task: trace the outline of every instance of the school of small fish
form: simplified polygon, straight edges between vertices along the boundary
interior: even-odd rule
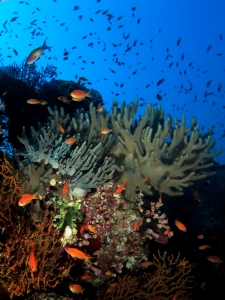
[[[164,56],[160,59],[165,61],[164,66],[157,77],[149,76],[151,65],[146,66],[142,52],[148,51],[149,60],[155,69],[155,54],[156,42],[163,34],[163,28],[159,28],[153,33],[150,29],[146,40],[138,39],[138,34],[134,34],[128,24],[126,18],[130,17],[129,22],[135,26],[137,32],[143,32],[142,24],[146,22],[140,12],[139,6],[127,5],[126,17],[121,13],[119,7],[115,15],[104,1],[98,0],[94,9],[86,10],[85,4],[64,6],[64,15],[57,17],[54,13],[47,16],[43,15],[44,9],[25,1],[18,1],[21,11],[14,11],[9,19],[3,22],[0,37],[7,34],[9,39],[16,38],[20,42],[20,38],[13,26],[15,25],[28,33],[30,37],[30,43],[23,45],[27,50],[27,64],[32,64],[43,56],[49,61],[64,61],[72,66],[78,65],[77,61],[81,62],[81,68],[75,73],[85,72],[86,65],[93,66],[93,70],[100,70],[97,82],[106,82],[113,77],[105,75],[109,72],[114,75],[113,88],[109,92],[117,97],[125,95],[128,88],[127,79],[134,82],[137,74],[142,74],[143,86],[132,86],[136,91],[136,95],[141,102],[140,107],[150,101],[144,95],[147,88],[148,94],[154,86],[153,99],[157,101],[169,101],[169,93],[176,91],[181,97],[189,94],[189,102],[199,102],[203,108],[205,103],[211,101],[212,106],[220,105],[223,110],[225,106],[218,100],[224,96],[224,78],[219,82],[209,77],[208,70],[199,68],[198,62],[194,61],[190,52],[182,46],[185,42],[186,37],[181,35],[164,47]],[[217,40],[222,46],[216,50],[210,42],[199,50],[199,55],[205,55],[223,60],[224,38],[222,32],[218,32]],[[61,55],[58,54],[60,41],[56,44],[51,42],[51,46],[47,45],[47,38],[51,41],[51,37],[44,34],[50,26],[66,39],[71,40],[72,45],[61,47]],[[87,27],[86,35],[81,36],[76,34],[73,39],[72,24],[65,18],[67,9],[74,17],[74,24]],[[88,97],[93,97],[88,93],[77,90],[71,92],[72,101],[81,101]],[[7,43],[8,52],[5,58],[13,60],[17,57],[23,58],[14,46],[10,46],[10,42]],[[168,78],[173,69],[173,77],[182,78],[182,83],[178,86],[167,86]],[[193,70],[197,77],[202,77],[202,81],[205,82],[205,90],[200,93],[193,79]],[[173,110],[188,111],[188,103],[182,102],[172,103]],[[80,84],[92,85],[94,83],[85,77],[73,74]],[[24,10],[29,11],[28,15],[34,18],[25,23],[22,16]],[[71,100],[59,95],[58,100],[68,104]],[[48,104],[43,101],[36,102],[32,98],[29,104]],[[43,38],[38,47],[33,45],[39,37]],[[51,0],[54,7],[62,4],[57,0]],[[117,41],[115,30],[117,30],[123,43]],[[108,70],[104,68],[104,63],[111,60]],[[122,83],[119,78],[121,73],[127,77]],[[225,129],[222,130],[221,138],[225,138]],[[95,50],[100,54],[101,59],[97,58]],[[98,22],[102,24],[100,30]],[[0,60],[4,62],[4,55]],[[223,122],[218,123],[223,127]],[[218,60],[218,64],[223,62]],[[149,82],[145,82],[148,77]],[[107,39],[102,33],[106,34]]]

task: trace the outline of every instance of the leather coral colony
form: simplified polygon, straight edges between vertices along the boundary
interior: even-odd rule
[[[164,121],[164,113],[159,104],[156,110],[148,103],[144,116],[138,120],[134,119],[138,106],[138,99],[128,104],[123,103],[121,109],[114,100],[111,115],[105,110],[99,113],[91,103],[89,111],[77,110],[73,118],[65,114],[62,108],[59,113],[56,108],[53,112],[49,107],[50,116],[46,124],[39,124],[38,131],[31,127],[31,139],[24,134],[19,140],[24,144],[26,150],[16,154],[24,156],[23,164],[39,163],[43,160],[45,164],[58,171],[61,175],[70,177],[70,190],[82,189],[87,193],[91,188],[98,187],[114,178],[115,187],[126,181],[125,197],[133,201],[140,199],[137,191],[141,191],[147,194],[152,194],[152,188],[168,195],[175,196],[183,194],[183,189],[197,180],[216,173],[206,170],[213,165],[213,158],[221,153],[222,149],[212,153],[215,142],[212,138],[213,130],[209,129],[208,133],[200,134],[196,120],[193,116],[191,126],[185,127],[185,119],[183,115],[181,121],[175,118],[173,125],[170,114]],[[66,139],[72,136],[76,138],[75,144],[67,145]],[[101,134],[102,130],[109,127],[113,131],[106,135]],[[60,125],[66,130],[63,134],[58,129]],[[24,172],[31,178],[28,168]],[[50,177],[48,170],[48,178],[57,177],[53,173]]]
[[[207,172],[206,170],[213,165],[213,158],[221,153],[222,149],[212,153],[211,150],[215,145],[215,141],[211,139],[213,132],[212,127],[207,134],[199,134],[199,128],[193,116],[191,125],[185,128],[185,118],[183,115],[180,123],[176,118],[172,126],[172,119],[170,115],[164,121],[164,113],[159,104],[156,110],[152,108],[150,103],[146,108],[145,115],[138,120],[134,119],[138,106],[138,101],[136,98],[135,102],[127,105],[123,103],[121,109],[117,108],[117,102],[113,102],[112,124],[113,132],[117,138],[117,142],[111,151],[112,156],[115,158],[116,178],[116,185],[126,181],[125,197],[134,200],[138,200],[137,187],[147,194],[152,194],[152,187],[161,193],[165,193],[171,196],[175,196],[183,194],[183,188],[188,186],[196,180],[216,174],[213,172]]]

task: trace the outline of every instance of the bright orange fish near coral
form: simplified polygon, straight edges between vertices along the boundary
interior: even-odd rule
[[[64,134],[65,133],[65,129],[60,125],[58,125],[58,130],[59,128],[60,132]]]
[[[147,268],[152,265],[154,265],[154,263],[149,261],[145,261],[141,263],[141,265],[143,268]]]
[[[20,206],[24,206],[28,204],[34,199],[38,199],[36,193],[34,195],[30,194],[24,194],[20,199],[18,202],[19,207]]]
[[[29,265],[32,271],[36,271],[37,269],[37,265],[34,254],[34,244],[35,243],[31,242],[31,248],[29,256]]]
[[[81,235],[84,231],[86,227],[87,223],[87,218],[85,218],[83,223],[80,229],[80,233]]]
[[[71,284],[69,287],[69,288],[71,291],[72,292],[78,294],[80,293],[83,294],[84,289],[82,289],[82,287],[80,285],[76,284]]]
[[[109,132],[112,132],[112,129],[104,128],[106,129],[101,130],[101,134],[105,134],[104,135],[111,133]]]
[[[69,180],[67,178],[66,180],[62,190],[62,196],[66,195],[68,191],[69,184]]]
[[[188,262],[190,261],[184,260],[180,262],[177,266],[177,267],[181,266],[185,266],[190,263]]]
[[[98,110],[98,112],[102,112],[103,110],[103,108],[101,104],[98,104],[97,112]]]
[[[86,254],[86,253],[76,248],[69,247],[65,247],[67,248],[64,248],[66,252],[74,258],[79,258],[79,259],[87,261],[91,263],[91,261],[92,257],[90,257],[87,255]]]
[[[97,232],[96,228],[94,227],[90,224],[87,225],[89,231],[91,231],[91,232],[96,234]]]
[[[67,144],[70,145],[76,142],[78,140],[76,138],[72,137],[71,137],[65,140],[66,145]]]
[[[36,104],[41,104],[41,101],[40,101],[36,99],[31,99],[27,100],[27,103],[29,104],[38,105]]]
[[[177,220],[175,220],[175,224],[178,228],[179,229],[182,231],[186,232],[187,230],[187,229],[184,224]]]
[[[87,92],[80,90],[75,90],[71,92],[70,95],[71,96],[73,101],[79,101],[77,102],[81,101],[86,97],[94,98],[90,95],[90,92],[91,91]]]
[[[143,217],[142,217],[139,219],[138,220],[135,224],[132,229],[133,231],[137,231],[139,229],[141,222],[143,219]]]
[[[126,185],[126,181],[124,181],[124,182],[120,184],[117,188],[114,193],[116,194],[120,194],[125,187]]]

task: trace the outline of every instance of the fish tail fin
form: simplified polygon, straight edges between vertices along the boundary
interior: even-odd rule
[[[43,51],[44,50],[53,48],[51,47],[53,46],[48,46],[46,42],[47,38],[46,38],[42,46]]]
[[[86,97],[94,98],[94,97],[90,95],[91,91],[88,92]]]
[[[90,261],[96,257],[88,257],[86,260],[90,263],[92,264],[92,261]]]

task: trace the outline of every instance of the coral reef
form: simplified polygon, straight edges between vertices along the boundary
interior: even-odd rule
[[[148,300],[153,300],[153,299],[149,293],[143,289],[142,285],[138,278],[127,275],[124,275],[119,277],[117,282],[114,282],[110,283],[107,289],[100,288],[97,292],[97,299],[100,300],[102,299],[107,300],[130,300],[134,299],[141,300],[143,299]]]
[[[5,105],[4,101],[0,98],[0,151],[2,151],[11,157],[13,156],[13,150],[12,145],[9,143],[8,138],[8,128],[9,118],[6,117],[5,112]]]
[[[4,72],[11,77],[15,79],[20,80],[24,82],[30,87],[37,88],[41,88],[44,83],[49,79],[51,79],[57,76],[57,67],[50,64],[48,64],[44,67],[43,67],[39,70],[38,71],[37,66],[34,62],[34,64],[27,64],[26,59],[22,61],[20,65],[14,63],[4,68]]]
[[[81,85],[79,79],[78,82],[64,80],[56,79],[53,78],[50,82],[45,82],[47,83],[43,84],[42,89],[47,95],[49,94],[54,95],[57,97],[60,95],[62,95],[69,98],[70,100],[70,93],[74,90],[83,90],[84,92],[88,92],[90,91],[93,98],[89,99],[86,100],[85,103],[77,103],[78,107],[82,106],[83,108],[87,108],[86,111],[88,108],[89,104],[92,103],[96,106],[100,103],[101,105],[103,102],[103,100],[99,92],[93,88],[90,90],[83,85],[82,83]]]
[[[35,168],[25,167],[30,163],[41,163],[43,160],[45,165],[49,165],[57,172],[64,176],[70,177],[70,191],[76,196],[76,189],[83,189],[87,193],[92,188],[96,188],[111,180],[114,172],[113,161],[110,157],[103,157],[104,151],[105,151],[103,146],[106,146],[108,138],[103,139],[98,132],[97,135],[95,128],[97,120],[92,121],[92,129],[90,129],[90,135],[87,135],[87,140],[82,142],[80,137],[82,132],[86,129],[82,122],[77,123],[74,119],[71,122],[76,129],[80,124],[80,132],[78,129],[76,134],[68,123],[67,132],[61,133],[59,129],[59,125],[65,127],[70,116],[64,116],[64,112],[62,109],[60,116],[57,110],[53,111],[50,110],[51,116],[45,125],[39,124],[39,128],[37,132],[32,126],[31,131],[31,138],[28,140],[24,130],[22,137],[17,137],[25,147],[26,151],[17,153],[17,155],[23,156],[24,160],[22,161],[21,168],[25,165],[24,172],[31,179],[31,172]],[[67,141],[70,136],[75,138],[75,144],[68,144]],[[93,111],[92,118],[96,112],[95,108],[90,106]],[[90,126],[90,122],[85,122]],[[36,172],[32,172],[36,176]],[[79,117],[82,118],[82,113]]]
[[[54,208],[55,212],[54,223],[54,227],[57,227],[67,233],[64,237],[67,243],[72,243],[72,236],[77,233],[77,224],[82,221],[81,206],[80,202],[71,200],[69,200],[65,197],[61,197],[58,199],[53,198],[46,203],[52,204]],[[60,241],[64,243],[65,245],[65,241],[63,242],[63,237]]]
[[[177,295],[177,298],[182,296],[185,300],[192,296],[188,291],[193,288],[193,280],[194,276],[189,275],[191,271],[189,263],[183,259],[184,260],[180,260],[180,252],[176,258],[173,255],[169,256],[165,251],[162,256],[158,250],[158,257],[155,255],[153,255],[153,263],[156,268],[156,270],[151,273],[145,273],[143,277],[146,281],[144,284],[144,286],[152,297],[153,300],[158,298],[170,300],[172,295]]]
[[[54,217],[53,212],[46,206],[42,208],[38,205],[32,204],[30,209],[20,209],[17,204],[21,189],[21,184],[18,180],[18,174],[7,160],[4,157],[0,162],[0,188],[1,192],[0,203],[0,228],[1,232],[0,245],[0,282],[2,287],[7,291],[11,298],[29,293],[33,290],[44,290],[50,287],[55,287],[64,277],[68,275],[70,269],[74,263],[73,261],[63,261],[62,251],[64,253],[60,240],[59,231],[53,227]],[[38,270],[32,270],[28,262],[32,244],[34,244],[34,253]],[[41,209],[41,218],[38,217]]]
[[[113,102],[112,114],[104,110],[98,111],[91,102],[88,112],[77,108],[72,118],[62,109],[48,109],[50,115],[45,123],[38,123],[38,129],[31,127],[29,138],[23,129],[22,137],[17,137],[25,149],[16,151],[16,157],[19,164],[20,174],[23,181],[23,192],[36,193],[40,199],[31,201],[27,224],[39,224],[50,237],[46,249],[50,248],[58,253],[56,260],[62,255],[57,247],[74,247],[92,257],[92,262],[73,259],[75,266],[85,268],[84,276],[89,276],[88,281],[96,286],[112,280],[125,270],[136,272],[142,271],[150,265],[154,265],[156,269],[151,276],[145,276],[141,284],[137,278],[137,288],[153,297],[145,299],[158,299],[162,295],[166,300],[179,294],[188,299],[184,283],[189,283],[189,268],[182,262],[178,263],[179,256],[175,259],[166,255],[155,257],[153,263],[148,261],[148,249],[144,247],[152,239],[159,243],[166,244],[172,235],[166,214],[161,211],[163,193],[172,196],[182,195],[184,188],[197,180],[216,173],[209,170],[213,163],[213,157],[222,151],[211,152],[215,142],[211,140],[212,128],[205,134],[199,134],[199,127],[193,117],[191,125],[186,128],[184,116],[179,124],[176,118],[173,125],[170,115],[165,121],[160,105],[156,110],[148,105],[144,116],[138,120],[134,120],[139,101],[134,102],[127,105],[124,102],[119,110],[117,102]],[[38,228],[25,235],[40,234],[29,239],[40,245],[44,243],[41,239],[42,235]],[[33,279],[32,284],[33,289],[44,289],[47,278],[42,286]],[[42,258],[40,250],[37,246],[37,254]],[[155,192],[153,197],[145,198]],[[28,232],[31,225],[26,226]],[[66,186],[66,192],[62,192]],[[162,285],[165,280],[166,286]]]
[[[117,142],[111,151],[111,155],[115,158],[115,163],[117,172],[115,181],[116,185],[126,181],[125,195],[127,199],[139,201],[136,192],[136,186],[147,194],[152,194],[151,188],[153,188],[161,193],[165,193],[171,196],[181,195],[183,192],[183,188],[193,184],[193,181],[210,176],[214,175],[216,172],[207,172],[207,169],[213,165],[213,157],[220,154],[222,149],[212,153],[211,150],[215,145],[215,141],[211,139],[213,132],[212,127],[207,134],[199,134],[199,127],[196,123],[196,119],[192,117],[192,123],[189,127],[185,128],[185,118],[183,115],[181,122],[176,119],[174,121],[174,126],[172,126],[172,119],[169,114],[166,120],[163,119],[163,112],[160,105],[155,111],[150,104],[147,105],[144,116],[138,121],[134,119],[138,105],[137,98],[134,103],[127,104],[123,103],[120,109],[117,102],[113,102],[112,115],[111,119],[113,132],[117,138]]]
[[[149,239],[154,239],[159,243],[167,243],[172,234],[168,225],[166,225],[168,221],[165,214],[162,214],[159,208],[162,204],[159,200],[157,203],[151,202],[147,209],[143,206],[141,207],[142,215],[138,212],[138,207],[133,203],[127,202],[119,195],[113,194],[112,189],[112,184],[97,188],[97,192],[88,195],[81,201],[81,210],[84,216],[84,219],[77,234],[71,233],[66,239],[66,233],[62,242],[68,243],[76,247],[83,249],[93,257],[93,264],[86,264],[87,271],[84,274],[96,274],[89,281],[96,285],[102,284],[111,277],[115,277],[119,274],[121,274],[124,267],[132,271],[136,271],[139,269],[145,269],[147,260],[148,250],[142,246]]]
[[[193,288],[193,280],[194,276],[189,275],[191,270],[188,264],[184,264],[184,260],[180,260],[180,253],[175,259],[173,255],[169,257],[166,252],[162,255],[158,251],[158,257],[153,255],[154,259],[151,267],[152,271],[144,274],[142,278],[138,277],[133,277],[129,275],[126,275],[118,277],[118,281],[110,282],[106,289],[100,288],[97,293],[98,299],[111,300],[118,300],[141,299],[151,300],[162,299],[166,300],[175,299],[180,299],[181,296],[184,300],[192,299],[189,290]]]
[[[10,205],[15,205],[16,201],[18,200],[18,196],[22,189],[22,186],[20,182],[19,183],[19,178],[18,171],[14,170],[14,169],[10,162],[6,159],[5,155],[1,152],[0,151],[1,156],[0,161],[0,191],[0,214],[9,209]],[[8,211],[7,213],[10,218],[10,214]]]
[[[127,105],[124,102],[120,110],[117,106],[117,102],[113,103],[112,115],[105,111],[98,113],[92,103],[87,114],[82,110],[77,110],[74,118],[70,119],[70,115],[65,115],[62,108],[59,113],[56,107],[53,112],[49,107],[50,116],[45,125],[39,124],[38,131],[31,127],[31,138],[27,138],[24,129],[20,142],[24,144],[26,151],[18,153],[24,156],[23,163],[41,162],[42,159],[56,169],[63,175],[67,174],[71,177],[70,184],[70,189],[78,187],[88,191],[93,187],[97,187],[111,179],[114,166],[108,155],[115,159],[115,187],[126,181],[126,188],[124,192],[126,199],[132,201],[139,201],[138,192],[141,191],[146,194],[153,194],[152,189],[173,196],[181,195],[184,188],[192,184],[196,180],[216,174],[206,170],[213,165],[213,157],[220,154],[222,148],[216,152],[210,152],[216,143],[211,138],[213,133],[211,128],[207,134],[199,134],[199,128],[194,117],[189,127],[185,128],[185,117],[183,116],[180,125],[175,118],[173,129],[171,115],[164,121],[163,112],[160,106],[155,111],[149,103],[146,109],[145,115],[138,121],[134,119],[138,105],[138,101],[133,102]],[[77,146],[75,149],[66,143],[67,137],[75,137]],[[112,134],[102,134],[102,129],[112,127]],[[91,174],[95,174],[95,179],[104,177],[104,180],[90,181]],[[95,171],[101,164],[100,173]],[[63,133],[60,132],[59,126],[63,128]]]

